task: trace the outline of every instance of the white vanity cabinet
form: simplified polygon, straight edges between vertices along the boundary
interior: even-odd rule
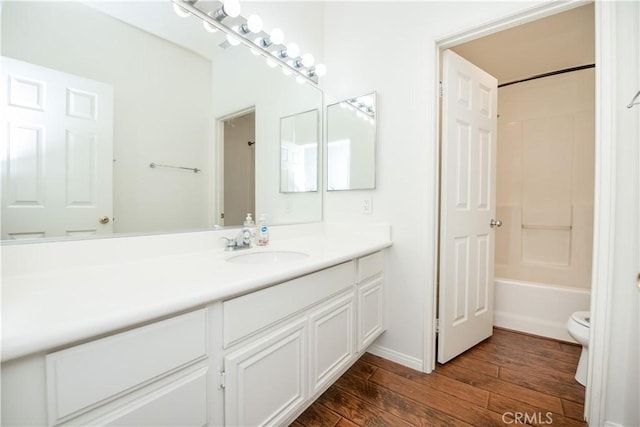
[[[279,323],[265,335],[240,345],[224,357],[225,377],[225,425],[242,426],[287,425],[338,377],[355,360],[354,331],[354,293],[350,290],[301,315]]]
[[[46,355],[46,375],[49,424],[133,425],[169,426],[204,425],[207,421],[206,401],[207,355],[207,318],[205,308]],[[98,409],[107,403],[112,403],[108,409]]]
[[[201,426],[207,424],[208,348],[208,318],[206,309],[200,309],[58,351],[3,364],[2,425],[11,425],[178,426]],[[25,404],[35,396],[45,396]]]
[[[201,308],[55,351],[37,353],[4,362],[2,366],[2,425],[183,426],[228,425],[232,426],[285,425],[291,422],[341,375],[384,330],[383,313],[383,252],[376,253],[339,264],[232,298],[204,301]]]
[[[350,365],[355,355],[354,302],[355,263],[351,261],[224,302],[223,303],[224,342],[226,346],[224,360],[225,424],[235,426],[282,425],[290,421],[307,406],[313,396]]]
[[[225,424],[232,426],[284,425],[291,422],[316,398],[330,386],[384,330],[383,315],[383,253],[377,253],[224,302],[222,309],[223,315]]]

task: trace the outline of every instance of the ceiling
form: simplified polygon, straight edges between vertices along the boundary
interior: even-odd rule
[[[595,39],[594,8],[593,3],[580,7],[499,32],[453,47],[454,51],[498,79],[499,84],[510,82],[549,72],[595,63]]]

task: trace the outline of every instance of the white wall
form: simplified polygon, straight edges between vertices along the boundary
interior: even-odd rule
[[[208,225],[207,198],[210,171],[203,162],[211,142],[206,135],[211,135],[210,62],[191,52],[100,13],[78,2],[7,2],[3,4],[2,41],[2,54],[11,57],[110,84],[114,90],[114,232],[136,232],[202,228]],[[198,174],[182,171],[149,168],[150,162],[202,168],[203,172]]]
[[[497,91],[499,104],[496,192],[496,215],[504,224],[496,232],[496,254],[495,277],[586,289],[591,288],[595,127],[595,70],[587,69],[505,86]]]
[[[640,426],[640,330],[640,291],[635,282],[640,270],[638,262],[640,258],[640,191],[639,187],[640,141],[640,106],[636,105],[631,109],[626,108],[632,97],[640,88],[640,2],[616,2],[615,30],[617,47],[615,66],[616,79],[610,85],[615,98],[614,114],[617,121],[615,125],[617,132],[615,158],[615,184],[613,274],[610,313],[611,317],[610,346],[608,357],[608,378],[606,386],[605,420],[611,425],[628,426]]]
[[[389,306],[388,331],[378,342],[379,349],[385,356],[418,369],[424,368],[425,338],[425,317],[433,317],[431,293],[434,285],[432,268],[435,241],[434,216],[436,185],[434,170],[436,166],[435,111],[436,90],[435,41],[440,38],[529,7],[534,3],[524,2],[328,2],[325,11],[325,51],[328,74],[323,80],[326,104],[331,104],[346,98],[377,90],[378,116],[377,188],[373,191],[331,192],[325,194],[325,221],[347,220],[391,223],[394,245],[389,255],[389,266],[387,296]],[[373,197],[373,214],[361,215],[361,198]]]

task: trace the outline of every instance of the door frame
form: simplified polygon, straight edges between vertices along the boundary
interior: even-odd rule
[[[225,143],[224,136],[224,122],[256,111],[255,105],[253,105],[226,115],[215,118],[215,146],[213,151],[215,157],[214,161],[216,165],[215,179],[214,192],[211,199],[214,201],[213,220],[213,225],[219,225],[220,217],[221,213],[224,212],[224,190],[225,186],[224,177],[224,147]]]
[[[607,386],[609,343],[608,337],[611,326],[610,310],[614,267],[613,263],[615,187],[615,91],[615,4],[607,2],[595,2],[595,14],[596,79],[595,148],[594,239],[592,261],[591,310],[593,320],[590,330],[590,345],[585,402],[585,417],[596,426],[604,422]],[[439,141],[432,146],[432,176],[435,187],[434,197],[430,204],[433,208],[431,226],[435,237],[440,235],[440,150],[441,120],[439,88],[441,50],[497,32],[588,4],[583,1],[572,1],[565,3],[551,2],[516,13],[480,26],[470,27],[454,34],[437,39],[433,51],[436,77],[433,109],[435,113],[434,141]],[[438,250],[439,238],[434,240],[431,250],[435,254],[429,267],[432,273],[431,288],[426,291],[426,306],[431,309],[425,311],[424,327],[425,333],[423,359],[423,371],[429,373],[435,369],[436,357],[436,328],[439,254]]]

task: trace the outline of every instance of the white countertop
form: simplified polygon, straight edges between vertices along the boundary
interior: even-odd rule
[[[220,300],[227,299],[335,265],[391,246],[388,228],[386,232],[344,233],[331,234],[323,233],[272,241],[270,246],[226,253],[221,247],[132,259],[84,265],[70,264],[63,267],[6,276],[3,269],[2,292],[2,361],[50,350]],[[307,253],[308,257],[300,260],[269,264],[238,264],[226,261],[228,257],[259,251],[293,251]],[[155,243],[163,238],[155,237]],[[23,252],[30,248],[19,248]],[[94,241],[90,245],[100,245]]]

